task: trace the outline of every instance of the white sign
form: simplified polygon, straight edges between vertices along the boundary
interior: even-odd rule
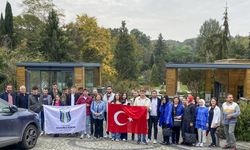
[[[55,134],[74,133],[84,131],[86,127],[86,106],[84,103],[83,105],[67,106],[55,106],[43,105],[44,109],[45,129],[45,133],[48,134]]]

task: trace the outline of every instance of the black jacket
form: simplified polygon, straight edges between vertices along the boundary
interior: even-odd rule
[[[67,96],[66,105],[71,106],[71,94],[68,94]],[[77,93],[74,94],[75,99],[74,104],[75,105],[77,100],[78,100],[79,97]]]
[[[28,109],[28,99],[29,95],[28,94],[24,94],[20,93],[17,95],[17,105],[18,107]]]
[[[191,121],[194,125],[196,118],[196,108],[195,104],[190,104],[184,109],[183,120],[183,121],[191,123]]]

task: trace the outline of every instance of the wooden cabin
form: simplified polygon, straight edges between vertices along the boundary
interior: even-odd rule
[[[70,88],[70,87],[74,85],[78,88],[81,87],[90,89],[94,87],[100,87],[101,85],[101,65],[98,63],[69,63],[47,62],[22,62],[16,64],[17,68],[16,70],[17,82],[17,87],[21,87],[19,86],[24,85],[27,87],[27,91],[30,92],[33,86],[37,86],[40,90],[45,87],[51,88],[53,83],[57,83],[59,88],[59,90],[61,90],[66,87]]]
[[[166,89],[167,95],[172,96],[176,95],[177,93],[178,70],[183,69],[193,69],[193,71],[198,70],[202,70],[206,71],[204,81],[205,79],[205,93],[204,98],[207,100],[214,96],[218,98],[225,98],[227,93],[232,93],[236,100],[242,97],[250,99],[250,60],[219,60],[214,63],[208,64],[166,64]]]

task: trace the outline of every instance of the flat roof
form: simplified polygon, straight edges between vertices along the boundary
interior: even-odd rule
[[[25,67],[99,67],[102,65],[99,63],[89,63],[81,62],[77,63],[61,62],[19,62],[21,63],[17,63],[16,66]]]
[[[217,69],[215,68],[222,69],[250,69],[250,64],[220,64],[216,63],[218,64],[214,64],[210,63],[212,64],[166,64],[165,67],[168,68],[201,68],[210,69],[208,68]]]

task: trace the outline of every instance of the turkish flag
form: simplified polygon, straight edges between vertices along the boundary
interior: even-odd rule
[[[108,130],[109,132],[126,133],[145,134],[147,134],[148,131],[147,126],[147,108],[143,106],[130,106],[118,104],[108,104]]]

